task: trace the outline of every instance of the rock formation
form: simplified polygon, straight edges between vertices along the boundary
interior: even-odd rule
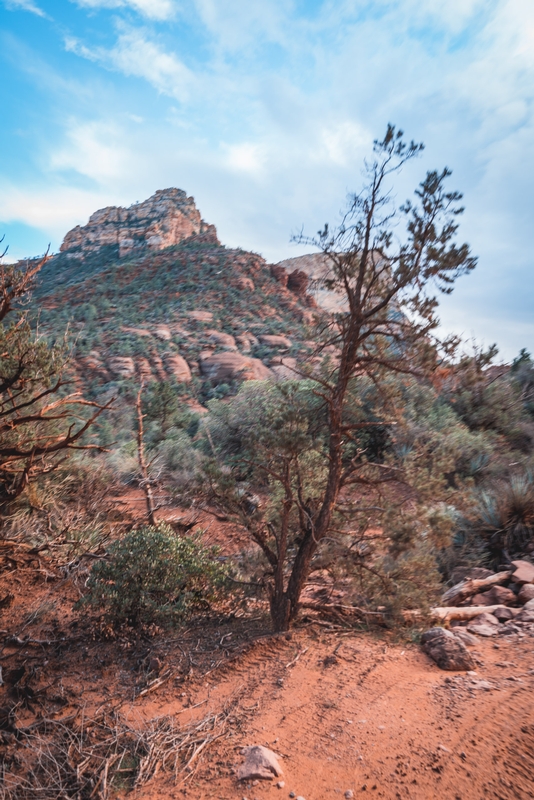
[[[156,191],[149,199],[126,208],[112,206],[101,209],[92,214],[87,225],[77,226],[67,233],[60,248],[61,252],[74,256],[81,257],[97,252],[103,247],[117,249],[118,256],[122,257],[136,251],[149,250],[159,250],[174,245],[194,235],[205,235],[216,243],[218,241],[215,227],[203,221],[192,197],[188,197],[184,191],[174,188]]]

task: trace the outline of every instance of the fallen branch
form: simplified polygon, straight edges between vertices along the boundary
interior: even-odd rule
[[[174,674],[170,669],[168,672],[153,681],[138,694],[137,697],[142,697],[154,691],[168,681],[170,677]]]
[[[467,598],[493,586],[498,585],[503,583],[511,577],[512,571],[503,571],[482,579],[473,579],[461,582],[457,584],[444,593],[442,597],[442,602],[444,606],[452,606],[456,605]]]
[[[515,616],[522,609],[518,608],[512,608],[498,604],[500,605],[482,606],[452,607],[439,607],[430,609],[430,614],[433,619],[443,622],[448,622],[454,620],[466,621],[472,619],[482,613],[493,613],[499,609],[506,608]]]
[[[383,618],[383,612],[365,610],[359,607],[339,604],[329,604],[310,601],[301,601],[299,604],[301,608],[307,608],[319,611],[335,611],[342,614],[345,613],[359,614],[363,616],[367,616]]]

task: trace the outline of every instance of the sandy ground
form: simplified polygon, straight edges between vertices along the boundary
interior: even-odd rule
[[[90,619],[71,610],[81,593],[80,580],[63,577],[45,557],[5,553],[5,571],[0,577],[0,597],[14,595],[0,612],[0,632],[4,638],[0,658],[5,683],[0,688],[0,707],[13,701],[7,677],[23,665],[36,699],[25,706],[19,702],[17,724],[30,725],[35,718],[115,708],[136,727],[168,715],[184,726],[217,712],[226,718],[218,738],[198,754],[191,772],[177,776],[162,770],[152,782],[129,794],[111,794],[119,800],[170,800],[177,797],[204,800],[262,800],[293,797],[314,800],[357,797],[408,798],[415,800],[526,800],[534,797],[534,625],[520,633],[480,640],[472,650],[477,666],[476,674],[441,671],[404,632],[357,632],[317,620],[305,621],[289,635],[270,636],[265,604],[242,614],[221,614],[181,631],[133,640],[120,636],[108,641],[95,634]],[[265,744],[281,756],[283,787],[273,780],[239,784],[236,777],[243,745]],[[240,545],[239,532],[215,524],[207,517],[200,522],[211,538],[229,551]],[[154,656],[160,661],[159,674],[170,676],[162,686],[141,697],[140,692],[153,677],[146,666]],[[10,634],[51,640],[48,645],[7,646]],[[135,516],[137,498],[127,498]],[[169,514],[186,515],[181,509],[169,509]]]
[[[207,701],[190,715],[219,710],[228,699],[238,697],[247,722],[212,746],[193,775],[180,785],[166,777],[134,794],[135,800],[161,800],[174,797],[229,800],[300,797],[306,800],[322,800],[354,796],[392,798],[481,800],[486,797],[525,800],[534,796],[534,637],[480,641],[473,654],[479,663],[476,674],[442,672],[414,645],[389,645],[366,634],[330,632],[314,627],[295,632],[289,641],[283,637],[259,644],[234,664],[208,676],[188,696],[185,706]],[[282,756],[284,787],[278,788],[275,781],[238,784],[234,770],[241,762],[241,746],[263,743]],[[185,707],[169,688],[133,713],[152,716],[171,714]]]

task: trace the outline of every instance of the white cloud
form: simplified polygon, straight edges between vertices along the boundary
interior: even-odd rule
[[[175,185],[194,195],[203,216],[218,227],[222,241],[262,252],[273,261],[298,253],[287,241],[301,223],[308,234],[336,218],[347,192],[359,188],[362,160],[389,120],[402,126],[408,135],[428,144],[423,159],[406,172],[398,197],[402,200],[429,168],[451,165],[455,172],[450,187],[464,190],[467,211],[459,234],[481,255],[479,267],[445,300],[443,317],[449,329],[472,327],[489,341],[496,340],[515,352],[532,337],[531,312],[534,290],[530,276],[531,220],[534,215],[534,5],[531,0],[426,0],[327,0],[313,15],[297,17],[288,0],[193,0],[198,16],[187,19],[201,31],[194,74],[185,64],[171,24],[158,39],[153,31],[119,24],[116,43],[107,49],[89,39],[69,39],[66,48],[109,69],[148,81],[159,93],[175,99],[157,119],[139,103],[117,110],[105,96],[85,94],[83,105],[65,115],[63,137],[48,147],[43,169],[49,186],[42,189],[12,189],[0,196],[0,218],[19,219],[62,234],[99,207],[140,201],[158,188]],[[134,9],[155,19],[171,13],[175,3],[116,0],[78,0],[86,6]],[[69,169],[86,177],[89,190],[66,189]]]
[[[6,0],[6,7],[10,10],[22,10],[27,11],[41,17],[46,18],[47,16],[45,12],[41,9],[31,0]]]
[[[75,120],[71,120],[66,131],[66,142],[51,154],[48,168],[53,171],[73,170],[102,184],[121,177],[130,165],[128,149],[123,145],[123,132],[116,124],[103,122],[93,122],[81,123]]]
[[[118,70],[128,76],[143,78],[151,84],[160,92],[181,101],[186,101],[194,82],[194,75],[175,54],[166,52],[155,42],[149,39],[143,30],[122,26],[122,30],[114,47],[110,49],[99,47],[89,48],[73,37],[68,37],[65,41],[66,49],[88,59],[101,63],[105,67]]]
[[[176,10],[174,0],[74,0],[80,6],[90,8],[131,8],[137,12],[149,18],[156,20],[168,20],[174,16]]]
[[[260,174],[265,166],[266,154],[259,145],[250,143],[242,143],[238,144],[229,145],[224,148],[227,152],[226,163],[230,169],[239,172],[247,173],[252,176]]]

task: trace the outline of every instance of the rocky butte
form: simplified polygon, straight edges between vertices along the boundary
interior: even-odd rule
[[[160,250],[177,244],[183,240],[195,235],[202,235],[218,244],[215,226],[207,224],[201,217],[192,197],[188,197],[184,191],[175,187],[156,191],[152,196],[143,202],[134,204],[127,208],[111,206],[95,211],[85,226],[77,226],[67,233],[60,248],[61,252],[69,256],[80,258],[101,251],[104,247],[109,253],[124,257],[137,251],[150,250]]]

